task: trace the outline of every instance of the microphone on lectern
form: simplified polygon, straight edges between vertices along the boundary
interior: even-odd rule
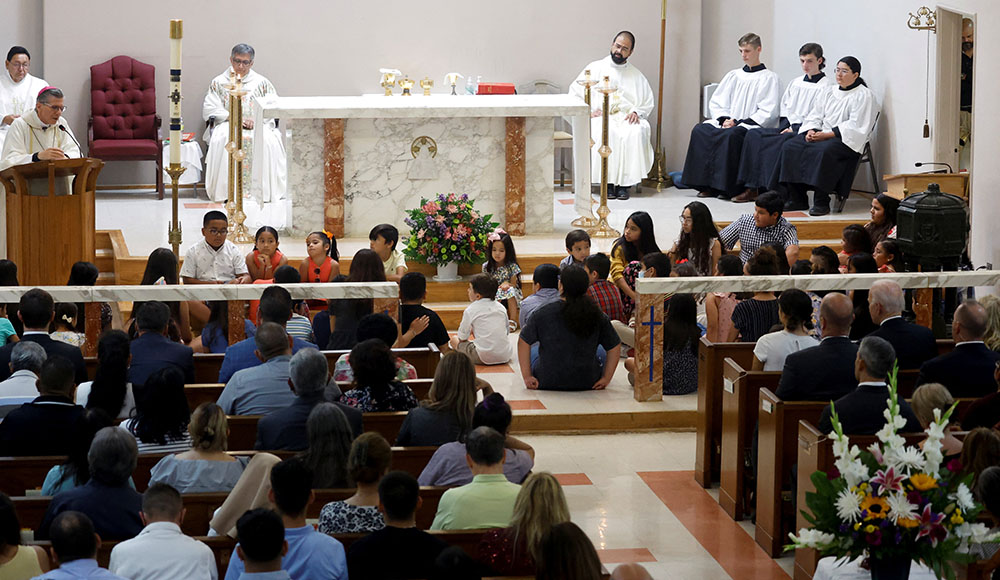
[[[59,129],[70,137],[77,146],[80,153],[80,157],[83,157],[82,151],[82,147],[75,137],[67,130],[65,126],[61,125],[57,125]]]
[[[947,167],[950,173],[955,173],[951,165],[947,163],[941,162],[917,162],[913,165],[916,167],[921,167],[925,165],[934,165],[943,166]],[[937,172],[941,170],[936,170],[933,172]]]

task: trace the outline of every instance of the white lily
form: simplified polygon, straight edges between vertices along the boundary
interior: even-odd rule
[[[804,528],[799,530],[798,535],[788,534],[794,546],[821,549],[835,542],[837,537],[832,534],[823,532],[813,529]]]

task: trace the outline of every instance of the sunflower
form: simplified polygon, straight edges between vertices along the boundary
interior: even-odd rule
[[[926,491],[937,487],[937,481],[933,476],[921,473],[917,473],[910,477],[910,484],[916,489],[920,491]]]
[[[889,508],[888,504],[885,499],[876,496],[866,495],[862,500],[860,508],[868,513],[867,517],[872,518],[881,519],[885,518]]]
[[[904,528],[914,528],[919,525],[919,521],[915,519],[907,518],[899,518],[896,523],[899,527]]]

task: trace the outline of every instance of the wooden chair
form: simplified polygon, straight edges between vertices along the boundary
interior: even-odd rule
[[[698,355],[698,381],[696,439],[695,479],[702,486],[708,488],[719,478],[721,454],[722,411],[721,405],[723,388],[723,361],[728,357],[744,368],[750,368],[752,362],[754,343],[712,343],[703,337],[700,341]]]

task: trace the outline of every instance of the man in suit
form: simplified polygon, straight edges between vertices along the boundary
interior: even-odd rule
[[[186,385],[194,382],[193,350],[188,346],[174,342],[166,336],[170,315],[169,307],[161,302],[146,302],[136,315],[136,324],[139,334],[130,344],[132,359],[129,371],[129,380],[134,386],[143,385],[152,374],[171,364],[183,372]]]
[[[896,359],[900,369],[919,369],[923,363],[937,356],[936,342],[931,329],[905,321],[902,317],[902,311],[905,303],[902,288],[895,282],[883,280],[874,283],[869,293],[869,311],[873,322],[880,327],[870,334],[884,339],[891,344],[896,354]]]
[[[987,313],[981,304],[974,300],[966,300],[956,309],[953,319],[952,333],[955,343],[954,351],[929,360],[922,365],[917,381],[918,386],[925,383],[940,383],[947,387],[954,398],[976,398],[985,396],[997,390],[994,374],[997,362],[1000,358],[1000,354],[987,348],[983,342],[986,331]]]
[[[259,316],[261,325],[267,322],[273,322],[285,327],[292,314],[292,300],[288,291],[280,286],[270,286],[262,292],[259,309]],[[237,371],[259,365],[261,362],[255,354],[256,346],[254,338],[248,338],[227,348],[220,370],[218,382],[227,383]],[[303,348],[317,348],[315,344],[293,337],[292,348],[292,354],[296,353]]]
[[[844,294],[830,293],[823,298],[820,310],[820,324],[823,338],[820,344],[789,355],[786,359],[776,394],[781,400],[798,401],[824,401],[835,400],[854,390],[857,385],[854,369],[858,348],[848,337],[853,319],[853,304]]]
[[[54,317],[54,302],[52,296],[44,290],[34,288],[23,294],[19,302],[18,317],[22,322],[24,329],[21,340],[35,342],[42,346],[49,358],[56,354],[70,361],[74,368],[74,382],[78,384],[89,380],[84,360],[80,348],[66,343],[54,340],[49,335],[49,326]],[[0,349],[0,380],[5,380],[12,374],[10,368],[11,352],[16,343],[9,343]]]
[[[289,378],[288,383],[296,397],[292,404],[261,418],[258,424],[255,450],[283,450],[300,451],[308,448],[308,440],[306,424],[310,414],[315,407],[328,399],[325,393],[330,372],[326,357],[317,349],[304,349],[293,355],[289,363]],[[363,415],[358,409],[337,402],[333,403],[342,411],[347,418],[355,438],[362,433],[362,423]]]
[[[84,408],[74,403],[75,386],[73,364],[63,357],[55,355],[46,359],[42,366],[37,384],[39,395],[33,401],[9,412],[0,424],[0,456],[48,456],[67,455],[72,452],[81,433]]]
[[[844,433],[854,435],[874,435],[886,425],[884,412],[888,407],[889,390],[885,380],[895,361],[895,354],[891,345],[882,338],[869,336],[863,339],[858,349],[855,365],[855,369],[858,385],[854,391],[831,404],[835,408]],[[906,421],[906,425],[899,431],[905,433],[922,431],[921,427],[909,404],[902,397],[898,397],[899,413]],[[823,410],[818,427],[823,434],[833,431],[831,407],[829,405]]]

